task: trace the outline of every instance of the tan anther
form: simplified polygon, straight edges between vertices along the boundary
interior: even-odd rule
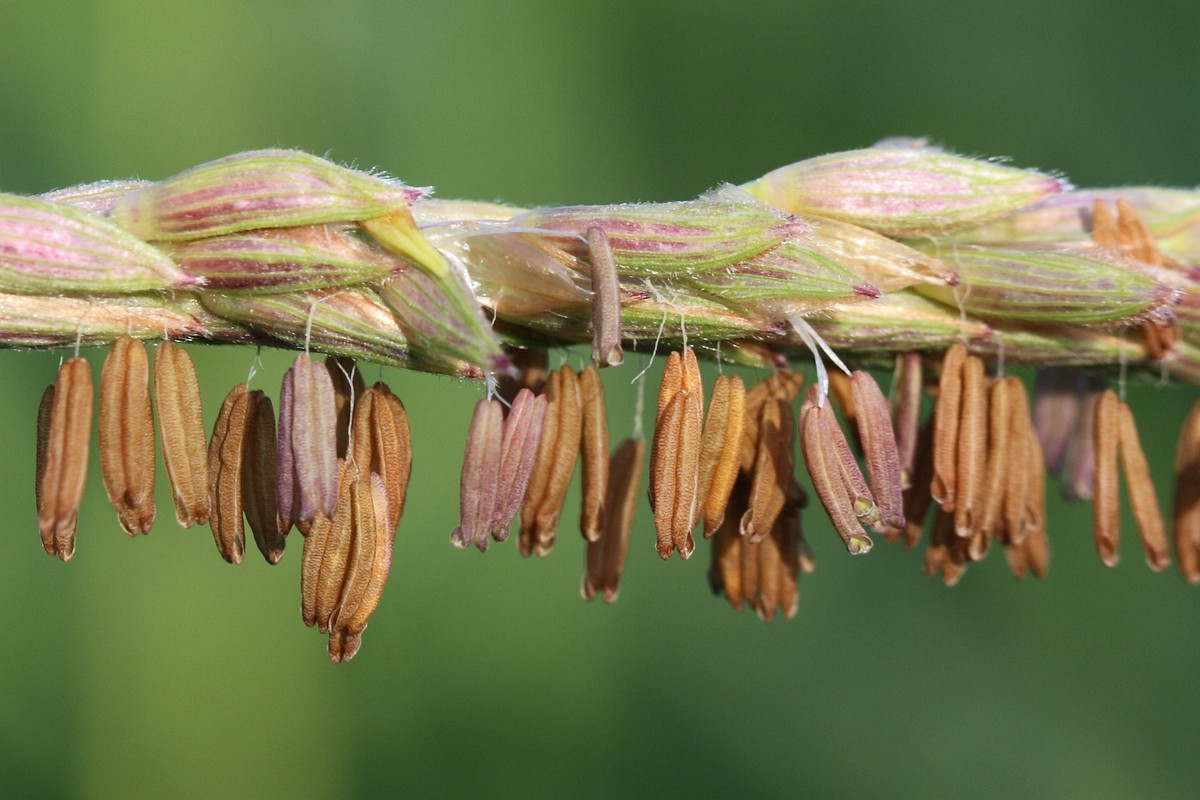
[[[1183,578],[1190,584],[1200,584],[1200,399],[1191,408],[1180,432],[1175,459],[1175,489],[1173,513],[1173,536],[1178,567]]]
[[[1150,569],[1159,572],[1170,566],[1170,555],[1162,516],[1149,466],[1138,436],[1132,412],[1128,404],[1123,402],[1119,404],[1118,421],[1118,435],[1120,455],[1132,510]]]
[[[756,545],[767,537],[784,506],[787,488],[792,479],[794,466],[793,443],[795,435],[790,406],[782,399],[770,398],[763,404],[758,426],[759,442],[752,476],[748,508],[741,518],[739,526],[740,533]]]
[[[758,563],[758,595],[754,603],[756,612],[762,621],[767,622],[773,619],[781,603],[784,563],[779,540],[773,533],[774,525],[772,531],[751,547],[755,550]]]
[[[385,553],[378,543],[380,539],[390,539],[392,533],[388,528],[388,512],[386,494],[382,481],[377,474],[365,479],[357,477],[351,506],[351,543],[341,590],[336,604],[329,618],[328,627],[331,632],[346,631],[367,596],[376,573],[374,561]]]
[[[1008,376],[992,381],[989,393],[987,459],[982,493],[983,497],[982,513],[978,518],[977,529],[991,537],[1000,538],[1003,533],[1005,491],[1011,470],[1020,469],[1024,459],[1019,457],[1010,459],[1009,450],[1012,440],[1012,403],[1013,383],[1020,380],[1014,377]]]
[[[746,506],[749,490],[749,478],[739,475],[730,497],[725,517],[712,539],[712,561],[708,574],[708,580],[714,595],[723,592],[731,606],[736,610],[742,610],[745,595],[742,582],[742,552],[751,546],[743,539],[738,529],[738,521]]]
[[[730,495],[739,469],[742,434],[745,423],[745,388],[741,378],[736,376],[720,375],[716,380],[703,428],[700,464],[701,487],[699,495],[703,504],[704,536],[710,538],[723,521]]]
[[[105,360],[100,380],[99,425],[99,452],[104,486],[110,502],[116,510],[121,527],[130,535],[147,534],[155,518],[154,486],[156,473],[153,421],[149,388],[149,369],[147,353],[142,343],[126,335],[117,339]]]
[[[49,404],[48,422],[45,426],[44,447],[39,448],[44,454],[40,461],[37,493],[39,530],[45,551],[65,562],[74,554],[77,517],[85,485],[92,419],[93,386],[90,367],[85,359],[74,357],[60,365],[54,388],[43,397],[42,406]],[[43,410],[39,408],[39,434],[42,427]]]
[[[800,517],[798,509],[786,508],[778,518],[772,532],[771,538],[775,539],[780,553],[780,572],[779,605],[786,619],[791,619],[797,614],[799,597],[798,576],[803,564],[806,572],[811,572],[814,565],[811,552],[807,548],[800,531]]]
[[[1041,464],[1041,448],[1030,417],[1028,396],[1024,384],[1018,379],[1013,378],[1006,399],[1010,406],[1007,449],[1007,459],[1013,468],[1006,470],[1003,504],[1003,535],[998,537],[1005,545],[1022,543],[1028,532],[1027,520],[1031,504],[1044,505],[1044,482],[1039,478],[1036,487],[1029,465],[1033,464],[1036,457]],[[1088,439],[1094,435],[1089,430]]]
[[[210,511],[208,492],[208,458],[200,394],[194,366],[186,351],[168,340],[156,347],[154,369],[154,398],[164,460],[171,485],[177,520],[184,529],[208,521]]]
[[[597,540],[588,542],[586,550],[586,571],[581,590],[583,598],[590,601],[597,593],[602,593],[605,603],[617,601],[620,590],[620,581],[627,553],[641,475],[645,444],[644,440],[628,438],[621,442],[613,452],[609,464],[609,480],[604,502],[603,527]]]
[[[545,393],[548,403],[537,459],[521,511],[519,549],[523,556],[535,553],[542,558],[554,548],[554,538],[565,495],[579,451],[582,425],[582,411],[578,377],[569,366],[564,365],[553,373],[547,383]]]
[[[656,426],[652,448],[655,455],[651,462],[655,471],[650,476],[654,499],[653,507],[657,539],[657,552],[665,560],[676,549],[684,559],[690,558],[694,549],[692,533],[698,514],[699,460],[702,431],[700,398],[681,389],[667,405]]]
[[[250,526],[259,550],[269,564],[279,563],[286,545],[286,536],[279,516],[276,493],[277,483],[277,448],[275,418],[272,402],[260,389],[249,392],[242,474],[242,502],[245,517]]]
[[[977,532],[979,519],[983,511],[983,488],[986,472],[986,458],[988,427],[987,404],[987,381],[982,360],[971,355],[963,363],[956,472],[955,527],[958,537],[970,538]]]
[[[879,508],[884,533],[901,530],[905,526],[900,461],[887,401],[870,373],[855,371],[850,378],[852,403],[856,410],[856,422],[872,494]]]
[[[593,330],[592,359],[597,367],[616,366],[623,363],[623,354],[621,346],[621,315],[617,265],[605,231],[598,226],[588,227],[586,235],[588,246],[592,294],[592,324]]]
[[[1094,429],[1096,458],[1093,501],[1095,546],[1103,564],[1108,567],[1115,567],[1119,561],[1119,495],[1118,472],[1119,402],[1113,390],[1105,390],[1095,408]]]
[[[783,399],[790,405],[798,395],[804,381],[804,374],[788,371],[778,371],[746,391],[744,407],[744,423],[742,435],[741,453],[739,462],[741,470],[748,474],[752,471],[757,452],[758,434],[758,423],[763,403],[769,398]]]
[[[609,476],[608,433],[603,389],[597,370],[592,367],[588,367],[579,374],[579,384],[582,412],[580,450],[582,473],[581,531],[586,541],[593,542],[600,538],[605,510],[604,502]]]
[[[958,466],[960,409],[963,383],[963,365],[966,359],[966,350],[962,344],[956,344],[948,349],[943,360],[935,411],[935,427],[932,446],[933,472],[931,493],[934,500],[946,511],[953,511],[955,507]]]
[[[208,471],[211,515],[209,520],[218,550],[226,561],[236,564],[241,563],[244,553],[244,536],[242,480],[249,400],[246,384],[240,383],[231,390],[220,409],[209,446]]]
[[[412,463],[412,441],[409,421],[403,402],[382,382],[377,382],[359,396],[354,415],[351,438],[354,464],[361,478],[367,478],[372,472],[380,476],[387,496],[388,526],[393,538],[404,510]]]
[[[899,457],[902,490],[911,488],[915,465],[917,442],[920,430],[920,413],[923,390],[923,372],[921,355],[915,352],[897,354],[892,384],[891,419]]]
[[[363,499],[361,495],[366,490],[368,504],[370,483],[359,478],[356,473],[347,468],[341,483],[333,517],[330,523],[316,578],[314,621],[319,631],[325,633],[330,630],[329,622],[339,602],[350,560],[358,513]]]
[[[365,388],[364,380],[353,358],[331,355],[326,357],[324,365],[330,376],[334,391],[334,406],[336,414],[336,452],[338,458],[344,458],[347,453],[350,433],[352,406],[362,398]]]

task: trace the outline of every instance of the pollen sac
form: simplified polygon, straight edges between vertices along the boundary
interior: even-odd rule
[[[740,517],[739,532],[753,544],[758,544],[768,536],[785,504],[787,490],[793,479],[793,451],[794,427],[789,403],[779,398],[770,398],[763,404],[758,426],[759,438],[746,512]]]
[[[208,490],[208,460],[200,394],[194,364],[182,348],[169,341],[160,344],[156,349],[154,371],[155,389],[154,396],[164,459],[172,491],[177,519],[182,528],[208,522],[210,510]]]
[[[169,257],[100,216],[65,204],[0,193],[0,292],[38,295],[128,293],[159,290],[184,286],[195,282],[176,266]]]
[[[874,544],[863,529],[861,520],[867,516],[866,507],[875,507],[860,473],[854,478],[844,458],[849,452],[849,448],[833,417],[832,409],[822,404],[814,386],[802,406],[800,418],[802,453],[814,487],[836,530],[851,555],[868,553]]]
[[[489,532],[496,541],[501,542],[507,540],[510,523],[520,508],[527,491],[537,458],[547,409],[546,396],[535,396],[529,389],[522,389],[515,397],[504,421],[500,452],[499,471],[495,478],[498,483],[495,496],[495,503],[488,525]]]
[[[148,532],[154,520],[156,511],[154,500],[155,468],[154,432],[149,387],[149,364],[144,344],[124,335],[116,341],[106,359],[101,373],[99,415],[99,449],[103,481],[110,502],[116,510],[121,527],[131,535]]]
[[[588,367],[579,374],[579,379],[582,407],[582,418],[580,452],[582,468],[582,489],[583,493],[580,525],[584,538],[589,541],[599,538],[604,510],[604,501],[609,477],[608,462],[608,432],[603,390],[598,373],[594,368]]]
[[[1190,584],[1200,584],[1200,401],[1196,402],[1189,413],[1180,432],[1175,459],[1175,489],[1173,513],[1173,536],[1178,567],[1182,577]]]
[[[627,554],[638,489],[642,472],[642,461],[645,449],[644,439],[626,438],[614,450],[609,461],[609,481],[604,501],[603,527],[595,541],[589,539],[586,550],[586,570],[581,590],[584,599],[590,601],[599,592],[607,604],[618,600],[622,572]]]
[[[378,382],[362,393],[356,403],[351,436],[354,460],[360,478],[366,480],[374,473],[381,481],[387,499],[389,536],[394,537],[405,506],[412,465],[412,438],[407,412],[401,400],[382,382]]]
[[[871,148],[824,155],[779,168],[742,188],[766,203],[793,214],[812,214],[854,224],[894,237],[915,237],[933,235],[999,218],[1071,188],[1064,180],[1034,171],[1008,167],[993,162],[954,155],[933,147],[910,148],[885,144]]]
[[[323,366],[314,365],[307,355],[301,354],[285,374],[281,388],[278,444],[279,462],[277,496],[280,516],[286,526],[309,523],[319,511],[327,517],[332,516],[337,494],[336,422],[337,418],[334,390],[329,373]]]
[[[251,230],[356,221],[378,217],[407,206],[419,198],[422,192],[399,183],[340,166],[301,151],[272,149],[240,153],[200,165],[149,186],[123,195],[116,200],[111,213],[116,223],[147,242],[196,239]]]
[[[740,466],[742,434],[745,423],[746,392],[742,378],[735,376],[719,375],[714,385],[712,397],[703,428],[700,461],[700,499],[703,504],[704,534],[706,538],[711,537],[723,521],[728,503]]]
[[[547,556],[554,547],[555,535],[566,491],[579,453],[582,430],[582,402],[578,376],[565,364],[550,375],[543,393],[547,403],[542,431],[536,458],[521,509],[519,549],[523,557],[535,553],[540,557]]]
[[[665,367],[660,388],[650,460],[650,484],[649,497],[655,520],[658,554],[666,560],[676,549],[685,560],[690,557],[695,547],[691,533],[701,512],[699,495],[700,461],[702,438],[703,388],[696,358],[690,347],[681,353],[672,353]]]
[[[234,387],[227,396],[218,414],[209,448],[208,464],[210,508],[210,523],[217,548],[223,558],[229,563],[240,564],[244,556],[243,481],[244,455],[250,399],[245,383],[241,383]]]
[[[59,369],[56,382],[44,393],[38,416],[38,446],[36,494],[39,529],[44,549],[65,563],[74,554],[77,517],[85,484],[92,419],[93,386],[90,367],[84,359],[76,357],[66,360]]]
[[[244,515],[251,528],[257,547],[269,564],[278,563],[284,552],[287,532],[279,516],[276,492],[278,462],[275,417],[270,399],[260,390],[254,390],[247,397],[246,436],[243,449],[242,484],[242,502]]]
[[[460,525],[451,532],[451,540],[457,547],[464,548],[474,543],[481,552],[487,550],[489,529],[496,501],[497,471],[500,460],[503,431],[503,419],[501,403],[484,398],[477,403],[468,432],[466,450],[460,480]]]

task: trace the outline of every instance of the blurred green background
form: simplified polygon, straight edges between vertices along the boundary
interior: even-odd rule
[[[335,668],[326,661],[324,638],[303,626],[298,613],[299,540],[277,568],[251,554],[237,569],[219,560],[207,530],[178,531],[160,470],[159,525],[135,542],[121,534],[93,470],[74,561],[64,566],[40,551],[33,505],[34,415],[60,353],[1,352],[0,498],[10,520],[0,546],[0,602],[10,622],[0,657],[0,769],[6,797],[360,797],[384,795],[516,797],[751,796],[1193,797],[1200,773],[1196,752],[1200,595],[1172,574],[1155,576],[1145,567],[1127,518],[1123,565],[1106,571],[1091,550],[1089,507],[1053,505],[1048,513],[1054,556],[1048,581],[1016,583],[995,555],[950,591],[920,574],[920,555],[881,544],[868,558],[849,558],[817,510],[804,516],[819,571],[803,580],[798,618],[765,626],[708,594],[707,555],[661,563],[653,552],[649,514],[641,509],[620,602],[610,608],[578,599],[583,546],[572,530],[579,496],[570,495],[558,548],[546,561],[522,560],[510,543],[482,555],[450,547],[463,435],[478,388],[441,378],[384,370],[413,417],[417,462],[390,583],[355,662]],[[886,135],[924,135],[962,153],[1011,156],[1016,164],[1063,171],[1081,186],[1136,183],[1195,186],[1199,181],[1200,4],[1091,2],[590,2],[280,2],[2,2],[0,6],[0,188],[25,194],[107,177],[159,178],[232,151],[269,146],[299,147],[436,188],[441,195],[534,204],[683,198],[821,152],[865,146]],[[1129,388],[1163,497],[1167,498],[1176,430],[1196,390],[1144,383]],[[194,347],[210,426],[223,393],[251,368],[251,350]],[[627,432],[633,392],[630,367],[606,376],[615,437]],[[274,390],[291,356],[267,352],[257,385]]]

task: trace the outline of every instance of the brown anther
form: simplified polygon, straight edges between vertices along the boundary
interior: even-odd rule
[[[675,394],[656,424],[652,446],[652,472],[650,477],[653,494],[653,507],[657,539],[657,552],[665,560],[676,549],[684,559],[690,558],[694,549],[692,533],[698,515],[699,461],[702,428],[701,398],[684,389]]]
[[[379,526],[373,538],[374,552],[370,552],[364,544],[357,545],[353,555],[359,571],[354,577],[355,582],[364,579],[366,583],[357,606],[352,608],[344,599],[336,621],[336,626],[346,639],[345,649],[349,654],[343,654],[343,660],[349,660],[358,649],[359,637],[378,605],[390,570],[393,550],[394,527],[383,527],[390,524],[391,512],[387,507],[386,490],[382,491],[375,475],[371,478],[371,513],[370,524]],[[369,561],[369,569],[364,571],[362,566]],[[358,596],[358,590],[354,589],[353,596]],[[353,644],[353,650],[348,649]]]
[[[1118,565],[1119,519],[1118,449],[1119,431],[1119,401],[1113,390],[1105,390],[1097,402],[1094,420],[1095,452],[1096,463],[1095,469],[1093,509],[1094,513],[1094,536],[1096,548],[1104,565],[1111,568]]]
[[[923,372],[921,355],[917,351],[897,354],[892,382],[891,425],[896,442],[900,470],[902,490],[908,490],[912,485],[920,423],[920,413],[923,390]]]
[[[579,374],[579,385],[582,413],[580,448],[582,475],[581,531],[586,541],[593,542],[599,538],[603,524],[604,504],[609,476],[608,433],[603,389],[596,368],[588,367]]]
[[[499,401],[482,398],[476,404],[468,430],[466,446],[460,479],[460,523],[450,534],[451,541],[459,548],[465,548],[473,544],[483,553],[489,545],[489,536],[498,483],[496,474],[500,461],[503,433],[503,420],[502,407]]]
[[[753,544],[761,542],[768,536],[784,506],[787,488],[792,480],[794,463],[793,442],[795,435],[790,406],[780,398],[769,398],[762,406],[758,425],[759,439],[747,509],[739,522],[739,532]]]
[[[970,355],[963,363],[956,473],[955,526],[958,537],[971,538],[978,532],[979,519],[982,515],[984,502],[983,489],[986,473],[988,424],[987,407],[987,381],[982,360]]]
[[[522,555],[536,554],[543,558],[554,548],[554,538],[565,495],[579,451],[582,425],[582,411],[578,377],[569,366],[564,365],[550,375],[544,393],[548,402],[541,440],[533,473],[530,479],[521,513],[519,548]]]
[[[581,589],[583,598],[590,601],[597,593],[602,593],[605,603],[613,603],[618,599],[622,574],[627,551],[642,469],[642,461],[645,449],[645,440],[628,438],[622,441],[613,452],[608,466],[609,478],[604,504],[603,526],[597,539],[588,542],[586,550],[586,570]]]
[[[604,229],[597,226],[587,228],[586,236],[588,247],[592,294],[592,325],[593,329],[592,358],[595,365],[599,367],[619,365],[623,363],[623,354],[621,346],[621,315],[617,265]]]
[[[117,513],[120,525],[130,535],[147,534],[155,519],[154,485],[156,472],[153,421],[150,396],[148,357],[143,343],[126,335],[117,339],[105,360],[100,380],[99,425],[99,455],[106,494]]]
[[[897,444],[890,417],[888,404],[873,377],[863,371],[855,371],[850,378],[852,403],[856,410],[856,422],[872,494],[878,506],[884,532],[901,530],[905,524],[900,463]]]
[[[316,578],[314,622],[320,632],[327,633],[330,629],[329,622],[339,602],[350,561],[356,526],[364,497],[362,492],[367,491],[365,501],[370,504],[369,489],[370,483],[359,478],[356,473],[346,467],[338,495],[338,501],[329,527]]]
[[[832,409],[821,405],[815,391],[810,391],[809,397],[802,406],[800,421],[802,453],[815,490],[834,526],[849,552],[862,555],[871,549],[873,543],[860,524],[860,502],[853,487],[847,485],[839,443],[848,453],[848,447],[836,424],[832,419]]]
[[[1010,447],[1013,443],[1012,429],[1012,394],[1016,390],[1012,384],[1020,382],[1018,378],[1007,376],[992,381],[989,392],[988,409],[988,434],[985,476],[982,489],[982,511],[978,518],[977,529],[990,537],[999,538],[1003,534],[1005,492],[1011,471],[1023,469],[1024,459],[1023,454],[1024,442],[1020,443],[1023,451],[1010,459]]]
[[[334,405],[336,417],[336,453],[338,458],[343,458],[347,455],[350,434],[352,406],[362,398],[365,388],[364,380],[353,358],[331,355],[326,357],[324,365],[330,376],[334,392]]]
[[[39,445],[37,502],[39,529],[43,546],[48,554],[55,555],[62,561],[68,561],[74,553],[77,517],[85,485],[92,419],[93,386],[90,366],[86,360],[77,357],[66,360],[59,368],[55,384],[44,394],[39,414]]]
[[[784,562],[778,537],[774,533],[774,524],[772,530],[749,548],[747,552],[754,551],[757,559],[758,595],[754,602],[755,609],[761,621],[768,622],[774,617],[782,601]]]
[[[286,534],[279,516],[276,494],[277,482],[277,446],[274,409],[270,399],[260,389],[249,392],[242,472],[242,502],[244,515],[250,527],[259,550],[269,564],[279,563],[286,545]]]
[[[412,463],[412,440],[408,417],[402,401],[381,381],[358,395],[351,431],[351,446],[354,465],[360,477],[366,480],[372,472],[380,477],[386,493],[390,536],[394,536],[404,510]]]
[[[771,538],[776,539],[781,558],[779,567],[780,571],[779,605],[786,619],[793,619],[798,610],[798,574],[802,567],[806,573],[811,573],[815,565],[800,530],[800,516],[797,508],[785,508],[784,512],[777,518],[776,524],[772,531]]]
[[[963,366],[966,359],[966,348],[959,342],[947,350],[943,360],[934,417],[935,423],[932,448],[933,470],[931,493],[934,500],[946,511],[953,511],[955,507],[958,467],[960,408],[963,384]]]
[[[1178,567],[1183,578],[1190,584],[1200,584],[1200,399],[1191,408],[1180,432],[1175,459],[1175,489],[1173,515],[1173,536]]]
[[[769,398],[783,399],[790,405],[798,395],[804,381],[804,374],[788,371],[777,371],[769,377],[747,390],[744,405],[745,413],[739,464],[742,471],[749,474],[752,470],[757,451],[758,437],[758,423],[763,403]]]
[[[1122,402],[1119,407],[1118,420],[1118,438],[1120,455],[1132,510],[1150,569],[1159,572],[1170,566],[1170,557],[1163,519],[1145,454],[1141,447],[1132,412],[1128,404]]]
[[[241,563],[244,553],[244,536],[242,480],[249,400],[246,384],[240,382],[228,394],[219,412],[209,446],[208,466],[210,506],[211,510],[209,521],[218,551],[226,561],[235,564]]]
[[[1003,531],[998,537],[1005,545],[1022,543],[1029,531],[1030,508],[1035,506],[1040,510],[1044,505],[1044,465],[1041,447],[1030,417],[1028,397],[1023,383],[1016,378],[1009,385],[1007,401],[1010,406],[1007,449],[1006,455],[1010,468],[1006,470],[1003,504]],[[1036,478],[1032,466],[1038,467]]]
[[[154,399],[164,459],[171,487],[177,519],[182,528],[208,522],[210,510],[208,492],[208,456],[200,393],[193,363],[183,348],[165,340],[156,347],[154,369]]]
[[[329,618],[328,627],[331,632],[346,630],[367,596],[376,573],[374,561],[384,553],[379,540],[390,540],[392,533],[387,526],[389,516],[386,493],[379,475],[372,475],[366,479],[357,477],[351,507],[351,545],[341,589],[337,602]]]
[[[711,537],[723,521],[730,495],[739,470],[742,436],[745,420],[745,388],[741,378],[736,376],[719,375],[714,385],[711,402],[704,423],[699,467],[701,484],[699,496],[703,504],[704,534],[706,538]]]
[[[745,596],[742,581],[742,552],[752,546],[742,538],[738,529],[738,521],[746,506],[749,490],[749,479],[739,475],[730,497],[725,518],[716,531],[712,541],[712,561],[708,574],[709,583],[714,595],[723,592],[733,609],[741,611]]]
[[[548,403],[543,395],[535,397],[530,390],[521,390],[514,398],[503,425],[496,499],[488,529],[496,541],[503,542],[508,538],[510,523],[522,504],[538,453]]]

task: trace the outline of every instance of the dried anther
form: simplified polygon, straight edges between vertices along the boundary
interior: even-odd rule
[[[895,437],[900,468],[902,490],[908,490],[912,485],[920,423],[920,412],[923,381],[922,361],[919,353],[909,352],[897,355],[892,385],[891,426]]]
[[[1173,533],[1176,556],[1181,574],[1189,584],[1200,584],[1200,401],[1196,401],[1189,413],[1181,430],[1175,458],[1175,494],[1173,514]]]
[[[43,396],[38,416],[37,501],[39,530],[45,551],[65,562],[74,554],[77,516],[85,484],[92,416],[93,387],[90,367],[85,359],[76,357],[66,360],[59,369],[55,384],[51,385]]]
[[[594,368],[588,367],[579,374],[579,380],[582,409],[580,452],[582,467],[582,486],[581,531],[587,542],[596,541],[600,535],[605,508],[604,504],[609,476],[608,433],[603,390],[598,373]]]
[[[706,538],[711,537],[722,523],[740,465],[742,436],[745,420],[746,391],[742,379],[736,376],[719,375],[714,385],[712,397],[704,423],[699,467],[701,484],[699,495],[703,503],[704,534]]]
[[[156,510],[154,501],[155,461],[153,422],[149,389],[149,370],[147,353],[142,343],[126,335],[116,339],[106,359],[101,372],[99,414],[99,450],[103,481],[110,502],[116,510],[121,527],[130,535],[147,533],[153,523]]]
[[[307,355],[300,354],[284,377],[281,389],[278,444],[279,458],[277,497],[280,516],[286,529],[295,524],[303,527],[320,511],[328,517],[333,514],[337,493],[337,472],[336,405],[333,384],[327,369],[313,364]]]
[[[597,367],[622,365],[620,302],[617,265],[607,235],[602,227],[593,226],[588,228],[586,234],[591,272],[593,341],[592,346],[592,359]]]
[[[794,428],[789,404],[781,398],[770,398],[763,404],[758,425],[759,439],[747,507],[739,522],[739,532],[753,544],[758,544],[768,536],[784,506],[788,488],[792,480],[794,463],[793,450]]]
[[[934,417],[935,423],[933,438],[933,461],[932,498],[946,511],[954,511],[956,496],[959,425],[963,375],[963,365],[966,359],[965,346],[957,343],[947,350],[943,360]]]
[[[378,382],[360,394],[355,408],[351,434],[353,461],[360,478],[367,479],[371,473],[378,475],[382,481],[387,498],[388,512],[388,528],[394,538],[405,505],[412,464],[411,432],[405,406],[384,382]]]
[[[154,368],[155,402],[164,459],[171,486],[178,523],[184,528],[206,523],[209,517],[208,476],[208,460],[200,394],[194,366],[186,351],[167,340],[156,347]]]
[[[218,550],[225,560],[234,564],[242,563],[244,552],[243,491],[242,475],[249,406],[249,396],[245,383],[240,383],[231,390],[220,409],[209,446],[208,467],[211,512],[209,521]]]
[[[902,492],[902,477],[896,439],[890,418],[888,404],[873,377],[864,372],[854,371],[850,380],[852,399],[856,412],[857,427],[862,445],[871,490],[879,509],[884,529],[898,530],[905,525]]]
[[[860,472],[858,477],[861,487],[852,484],[847,474],[847,465],[840,451],[850,454],[844,437],[833,418],[831,409],[820,404],[816,387],[812,387],[802,407],[800,417],[802,453],[815,490],[834,526],[849,552],[853,554],[865,554],[874,545],[859,521],[868,500],[860,493],[866,488]],[[875,507],[872,499],[869,506]]]
[[[497,478],[496,472],[499,464],[503,431],[503,416],[500,402],[483,398],[476,405],[468,431],[465,455],[460,478],[460,524],[452,532],[450,538],[457,547],[464,548],[474,543],[481,552],[487,550],[489,529],[496,498]]]
[[[1113,390],[1105,390],[1096,405],[1094,427],[1096,462],[1093,505],[1095,545],[1103,564],[1108,567],[1115,567],[1119,560],[1118,544],[1119,538],[1119,490],[1118,479],[1119,401]]]
[[[692,348],[686,348],[682,353],[674,352],[669,356],[660,388],[650,460],[650,503],[654,513],[658,554],[666,560],[677,549],[684,560],[690,557],[695,548],[692,533],[699,514],[700,457],[702,436],[703,392],[698,365]]]
[[[987,381],[982,360],[970,355],[963,363],[959,423],[958,428],[956,466],[955,529],[959,537],[971,538],[978,532],[978,522],[983,513],[984,499],[983,494],[986,466],[988,428],[987,403]]]
[[[1120,454],[1132,511],[1136,521],[1148,564],[1153,571],[1160,572],[1170,565],[1170,558],[1162,516],[1146,457],[1140,444],[1131,409],[1123,401],[1119,406],[1118,437]]]
[[[533,552],[544,558],[553,549],[555,534],[565,495],[579,451],[582,426],[582,404],[577,374],[568,366],[564,365],[550,376],[544,393],[547,403],[543,428],[533,472],[530,478],[521,512],[519,547],[521,554],[527,556]]]
[[[243,449],[242,484],[242,501],[245,518],[249,524],[260,552],[270,564],[278,563],[284,552],[287,532],[279,516],[276,493],[277,482],[277,443],[274,411],[270,399],[260,389],[249,393],[247,400],[246,431]]]
[[[609,461],[609,480],[604,502],[603,526],[597,539],[588,543],[586,551],[586,570],[581,589],[583,598],[590,601],[597,593],[602,593],[605,603],[614,603],[619,597],[620,581],[627,552],[641,474],[645,440],[628,438],[621,442],[613,452]]]

